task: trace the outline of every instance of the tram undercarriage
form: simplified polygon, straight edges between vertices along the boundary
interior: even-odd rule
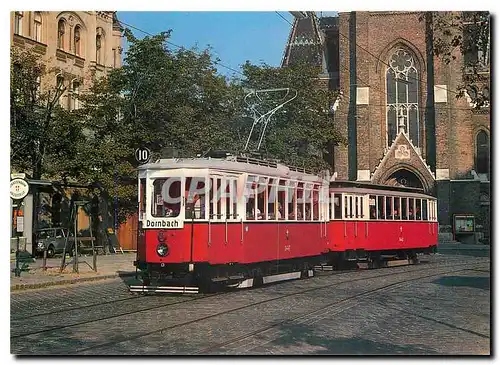
[[[276,282],[313,277],[315,269],[323,271],[326,266],[332,270],[347,270],[360,268],[359,264],[366,264],[365,268],[372,269],[388,267],[391,261],[406,260],[408,264],[419,264],[419,259],[417,255],[435,253],[436,246],[421,249],[394,250],[380,251],[350,250],[339,252],[331,252],[318,256],[277,261],[265,262],[245,265],[234,263],[213,266],[207,263],[154,264],[135,261],[134,263],[138,271],[136,276],[143,284],[130,286],[130,291],[144,293],[180,293],[185,294],[208,293],[232,289],[239,289],[257,287]]]

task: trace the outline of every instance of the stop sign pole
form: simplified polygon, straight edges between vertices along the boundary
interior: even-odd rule
[[[10,184],[10,197],[14,202],[18,211],[22,204],[24,199],[27,195],[29,191],[29,186],[28,182],[24,178],[24,176],[13,175]],[[24,216],[18,216],[16,213],[16,233],[15,231],[16,239],[16,259],[15,276],[18,277],[20,276],[19,260],[19,245],[20,235],[24,230]]]

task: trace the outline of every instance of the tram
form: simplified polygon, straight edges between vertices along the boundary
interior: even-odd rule
[[[394,188],[333,181],[326,175],[322,176],[275,162],[227,154],[215,157],[163,159],[140,166],[138,175],[139,207],[139,224],[137,257],[134,264],[142,276],[142,285],[129,287],[131,291],[175,292],[194,293],[220,287],[252,287],[277,281],[311,277],[315,266],[326,262],[338,267],[343,262],[365,260],[373,267],[383,266],[391,258],[406,258],[415,263],[417,254],[431,251],[437,244],[436,199],[415,189]]]

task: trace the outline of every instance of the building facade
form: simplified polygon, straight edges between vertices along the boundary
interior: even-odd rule
[[[11,46],[25,50],[29,49],[40,56],[47,71],[40,82],[41,90],[61,85],[66,89],[60,100],[61,105],[70,109],[78,108],[78,102],[76,97],[72,97],[91,85],[92,78],[105,75],[107,71],[121,66],[122,44],[122,31],[115,12],[111,11],[16,11],[11,13]]]
[[[413,186],[438,197],[439,220],[442,239],[476,243],[489,239],[490,215],[490,105],[479,108],[474,107],[468,94],[477,93],[489,94],[490,82],[489,49],[462,55],[458,48],[454,54],[455,58],[449,64],[433,54],[434,15],[430,12],[423,17],[421,12],[351,12],[339,13],[338,17],[317,18],[314,13],[303,13],[296,16],[281,66],[304,60],[321,68],[319,78],[322,86],[340,91],[341,95],[335,104],[335,123],[348,140],[348,145],[334,146],[332,164],[338,179],[363,181],[380,184]],[[466,63],[471,60],[481,62],[480,72],[488,81],[469,89],[463,97],[457,97],[458,89],[469,71]]]
[[[94,77],[98,78],[105,75],[111,69],[120,67],[122,63],[122,29],[114,11],[16,11],[11,13],[11,47],[21,50],[29,50],[39,56],[46,71],[38,82],[41,92],[61,87],[64,91],[59,99],[59,105],[70,110],[78,108],[78,94],[91,86]],[[15,209],[23,215],[25,220],[23,236],[23,250],[34,253],[32,245],[33,234],[33,197],[31,193],[24,200],[24,205]],[[44,228],[43,223],[44,208],[53,204],[52,198],[54,193],[51,181],[30,181],[30,185],[36,185],[39,192],[39,215],[37,220],[38,228]],[[78,214],[78,221],[79,227],[88,227],[88,217],[84,214]],[[11,226],[15,228],[15,220]],[[14,208],[11,203],[11,213]],[[13,245],[11,240],[11,250]]]

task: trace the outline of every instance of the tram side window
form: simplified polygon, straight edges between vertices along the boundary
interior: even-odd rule
[[[237,219],[238,215],[237,213],[236,194],[236,180],[233,178],[229,179],[226,179],[224,183],[225,189],[224,187],[225,194],[224,192],[225,206],[225,213],[226,219]]]
[[[394,197],[394,219],[401,219],[401,211],[400,198],[398,197]]]
[[[286,196],[286,181],[284,180],[280,180],[279,182],[278,195],[278,202],[277,209],[276,213],[279,220],[283,220],[287,217],[285,216]]]
[[[181,208],[181,177],[168,177],[170,178],[159,179],[155,179],[153,183],[153,191],[152,214],[155,217],[175,217],[179,216]]]
[[[303,183],[298,183],[297,192],[297,220],[301,220],[300,221],[304,220],[304,196]]]
[[[186,219],[205,219],[206,194],[205,193],[205,177],[188,177],[185,184],[186,214]]]
[[[276,179],[270,179],[269,184],[267,189],[268,191],[268,203],[267,218],[268,220],[272,220],[276,219],[275,214],[275,210],[276,190]]]
[[[318,191],[319,186],[315,185],[314,188],[312,197],[313,209],[313,219],[315,220],[319,220],[319,189]]]
[[[423,199],[422,202],[422,216],[423,220],[428,220],[428,210],[427,199]]]
[[[256,213],[257,215],[257,219],[260,220],[265,219],[266,212],[267,190],[267,179],[265,178],[260,178],[259,181],[258,190],[257,205],[257,209]]]
[[[386,219],[394,219],[393,214],[393,198],[391,197],[386,197]]]
[[[245,197],[247,198],[246,207],[246,215],[247,219],[251,220],[255,220],[256,218],[256,211],[255,207],[256,199],[255,200],[256,194],[256,187],[257,185],[255,176],[249,176],[247,181],[246,184],[246,193]]]
[[[143,220],[143,216],[146,211],[146,180],[147,179],[143,178],[139,180],[140,185],[139,204],[139,220]]]
[[[222,179],[217,177],[216,182],[216,187],[215,185],[216,191],[216,207],[215,211],[216,219],[222,219],[222,199],[221,195],[222,183]]]
[[[377,199],[376,201],[376,196],[372,195],[370,195],[369,198],[369,218],[371,219],[375,219],[377,218],[376,209]]]
[[[364,201],[363,197],[360,197],[360,218],[364,218]]]
[[[213,219],[214,218],[214,214],[213,203],[216,195],[215,190],[216,183],[216,179],[212,178],[210,178],[209,195],[209,199],[208,203],[209,207],[209,219]]]
[[[358,210],[358,197],[355,197],[355,218],[358,218],[359,217]]]
[[[409,203],[409,220],[415,220],[415,200],[414,198],[410,198],[408,199]]]
[[[344,196],[344,217],[347,218],[349,217],[348,210],[348,196]]]
[[[403,221],[408,219],[407,208],[408,204],[407,203],[407,198],[401,198],[401,213]]]
[[[415,199],[415,218],[416,220],[420,220],[422,219],[421,214],[421,199]]]
[[[311,220],[312,218],[312,186],[308,184],[307,183],[304,189],[304,199],[305,211],[304,209],[305,220]]]
[[[330,194],[329,205],[328,203],[329,209],[329,218],[330,220],[334,219],[333,213],[334,199],[334,194]]]
[[[377,196],[377,218],[380,219],[384,219],[386,218],[384,206],[384,196]]]
[[[349,217],[352,218],[354,217],[353,206],[353,197],[351,196],[349,196]]]
[[[297,211],[296,207],[297,199],[295,185],[296,187],[296,182],[290,182],[290,184],[288,188],[288,219],[291,220],[296,220],[297,216],[296,211]]]
[[[341,194],[334,194],[333,202],[334,204],[334,219],[342,219],[342,198]]]

